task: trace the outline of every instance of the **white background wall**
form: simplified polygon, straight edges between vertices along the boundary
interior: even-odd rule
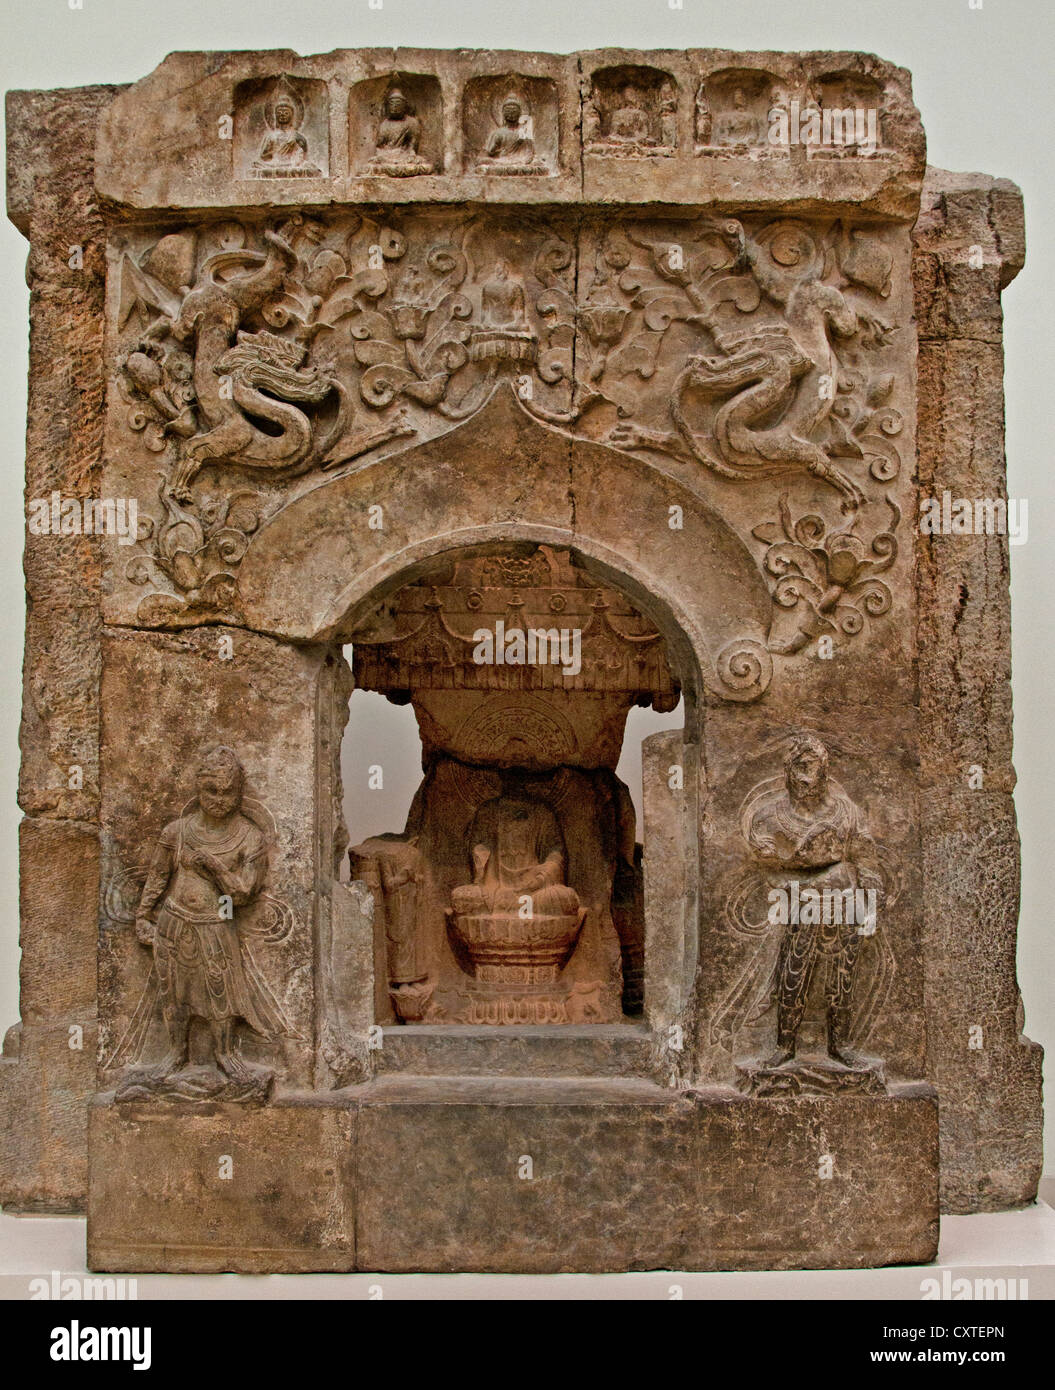
[[[410,705],[396,706],[378,692],[354,691],[342,751],[345,820],[352,846],[372,835],[403,830],[410,805],[422,779],[420,734]],[[616,772],[630,790],[637,816],[638,840],[642,839],[642,783],[641,740],[660,730],[685,727],[684,700],[673,711],[662,715],[651,709],[632,707],[627,718],[622,751]],[[370,770],[378,765],[382,770],[382,787],[377,788]],[[352,662],[352,647],[345,647],[346,658]]]
[[[1052,692],[1055,688],[1055,623],[1052,619],[1053,485],[1048,409],[1052,394],[1053,141],[1055,118],[1050,92],[1055,10],[1050,0],[932,0],[688,0],[676,11],[667,0],[536,0],[524,5],[489,0],[384,0],[377,11],[364,0],[87,0],[73,11],[68,0],[0,0],[0,86],[6,89],[131,82],[149,72],[169,50],[291,48],[306,54],[356,46],[502,47],[564,51],[602,46],[860,49],[911,68],[932,164],[1013,178],[1026,194],[1028,266],[1005,294],[1009,491],[1030,501],[1030,542],[1012,550],[1017,793],[1024,859],[1020,970],[1029,1034],[1055,1053],[1050,869],[1055,865],[1050,788],[1055,769]],[[0,418],[0,1028],[17,1018],[17,748],[23,620],[21,558],[24,518],[22,498],[28,302],[23,273],[26,245],[13,226],[0,223],[0,366],[4,405]],[[1055,1153],[1055,1120],[1049,1118],[1048,1153]]]

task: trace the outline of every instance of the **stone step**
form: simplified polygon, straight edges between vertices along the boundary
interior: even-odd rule
[[[341,1100],[362,1106],[385,1106],[404,1107],[443,1106],[549,1108],[595,1106],[664,1107],[692,1105],[692,1095],[647,1079],[609,1076],[494,1076],[387,1074],[340,1093]],[[736,1093],[724,1092],[721,1100],[737,1099]],[[293,1104],[296,1096],[284,1098]]]
[[[383,1047],[374,1055],[378,1075],[399,1074],[426,1076],[642,1077],[650,1074],[650,1033],[644,1026],[627,1024],[485,1027],[410,1024],[383,1029]]]

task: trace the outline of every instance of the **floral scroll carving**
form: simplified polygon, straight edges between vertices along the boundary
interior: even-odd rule
[[[857,517],[832,531],[818,514],[809,514],[793,520],[786,494],[780,501],[780,523],[766,523],[754,528],[752,535],[768,545],[762,565],[773,581],[773,599],[782,609],[793,610],[798,624],[792,635],[776,642],[771,636],[770,649],[791,654],[825,632],[855,636],[863,630],[867,617],[877,617],[891,611],[891,590],[878,576],[892,567],[899,551],[895,532],[900,519],[900,509],[888,498],[891,524],[866,544],[855,532]]]
[[[618,218],[577,228],[571,219],[531,211],[522,215],[435,210],[427,214],[393,211],[387,216],[290,214],[268,226],[229,223],[168,234],[119,254],[115,400],[124,425],[158,461],[141,496],[142,536],[126,578],[148,588],[139,617],[147,623],[237,619],[236,568],[254,530],[294,495],[300,479],[354,467],[371,454],[444,431],[480,411],[503,380],[539,422],[632,453],[663,454],[748,493],[776,478],[816,487],[851,519],[882,500],[900,473],[901,395],[890,346],[899,330],[888,309],[894,253],[882,233],[840,222],[697,218],[677,223]],[[875,521],[846,528],[821,518],[825,534],[783,575],[770,570],[777,609],[803,604],[814,627],[830,620],[847,636],[860,629],[851,609],[876,617],[881,591],[872,586],[861,610],[849,593],[868,571],[840,580],[857,540]],[[421,129],[400,85],[379,78],[382,116],[365,130],[371,149],[414,162]],[[734,652],[722,661],[733,688],[768,677],[765,654]],[[862,565],[891,564],[896,553],[878,533]],[[665,88],[660,74],[650,88],[657,120]],[[785,638],[770,650],[796,651],[802,640]],[[605,100],[625,100],[625,89],[614,84]]]

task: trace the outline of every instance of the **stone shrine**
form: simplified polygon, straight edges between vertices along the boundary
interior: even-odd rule
[[[31,329],[21,803],[21,1012],[0,1060],[0,1200],[8,1212],[88,1212],[89,1267],[109,1271],[576,1271],[840,1268],[933,1260],[940,1216],[1029,1204],[1040,1174],[1040,1049],[1026,1039],[1015,973],[1019,851],[1012,794],[1007,534],[920,526],[921,509],[948,494],[1005,514],[1000,292],[1024,263],[1021,196],[1008,181],[929,169],[908,73],[868,54],[689,51],[546,53],[377,50],[174,54],[134,86],[8,94],[9,215],[30,242]],[[405,821],[352,846],[342,817],[341,746],[354,688],[413,709],[423,772]],[[685,716],[642,744],[642,813],[616,769],[635,707]]]

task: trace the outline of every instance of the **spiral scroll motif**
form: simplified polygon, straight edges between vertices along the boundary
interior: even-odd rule
[[[719,693],[728,698],[744,701],[756,699],[768,688],[772,675],[772,660],[768,651],[762,643],[750,638],[738,638],[726,645],[719,654],[716,663],[717,676],[722,688]]]

